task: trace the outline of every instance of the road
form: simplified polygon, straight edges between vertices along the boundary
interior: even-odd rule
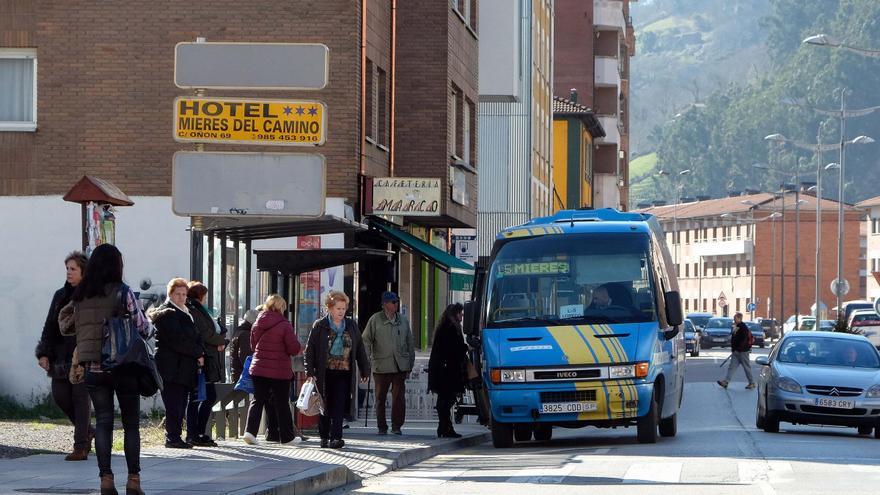
[[[744,389],[746,382],[740,369],[727,391],[714,384],[723,375],[719,365],[730,351],[713,349],[687,361],[687,382],[676,438],[662,438],[655,446],[636,443],[634,428],[612,430],[591,428],[572,430],[556,429],[551,442],[518,444],[513,449],[497,450],[488,444],[431,459],[408,468],[364,481],[363,486],[342,490],[337,493],[376,494],[419,494],[552,495],[575,494],[605,495],[656,494],[761,494],[875,494],[880,492],[880,441],[870,436],[859,437],[855,429],[782,425],[780,434],[769,434],[755,428],[755,391]],[[752,359],[769,351],[757,349]]]

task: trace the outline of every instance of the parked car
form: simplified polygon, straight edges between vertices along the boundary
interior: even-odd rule
[[[728,317],[712,317],[707,321],[704,329],[703,329],[701,342],[704,349],[709,349],[713,347],[729,347],[731,343],[733,319]]]
[[[783,323],[783,333],[787,333],[795,330],[799,330],[804,320],[809,318],[815,319],[814,317],[807,315],[792,315]]]
[[[860,310],[874,310],[874,305],[870,301],[862,300],[852,300],[843,302],[841,305],[843,313],[843,321],[848,322],[853,311]],[[831,309],[836,313],[839,314],[837,306]]]
[[[797,330],[805,331],[809,331],[816,330],[816,319],[813,317],[804,317],[801,321],[799,326]]]
[[[880,438],[880,428],[874,429],[880,421],[880,352],[863,336],[843,333],[818,331],[814,332],[795,332],[785,335],[768,356],[758,356],[754,361],[762,367],[758,379],[758,396],[756,408],[756,426],[767,432],[779,432],[780,422],[796,424],[821,424],[856,427],[860,434],[869,434],[874,431],[875,438]]]
[[[768,338],[775,339],[779,339],[779,332],[778,323],[775,319],[771,318],[759,318],[756,320],[764,330],[765,334]]]
[[[852,312],[847,327],[851,333],[859,334],[865,337],[876,347],[880,348],[880,316],[873,310],[856,310]]]
[[[761,325],[756,322],[747,321],[745,323],[750,331],[754,339],[754,344],[764,349],[766,345],[765,340],[765,333]]]
[[[701,336],[701,331],[697,329],[690,319],[684,319],[684,333],[686,348],[686,352],[691,354],[689,356],[695,357],[699,356]]]
[[[697,329],[704,329],[708,320],[714,316],[712,313],[704,312],[694,312],[687,315],[687,319],[690,320]]]

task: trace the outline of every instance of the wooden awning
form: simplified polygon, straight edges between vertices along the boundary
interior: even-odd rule
[[[135,204],[128,196],[112,183],[106,180],[97,177],[86,175],[81,178],[62,198],[66,201],[80,203],[95,202],[105,204],[110,204],[116,206],[131,206]]]

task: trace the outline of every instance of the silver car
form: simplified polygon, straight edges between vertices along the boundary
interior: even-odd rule
[[[769,356],[759,356],[754,361],[762,367],[758,381],[756,426],[767,432],[778,432],[781,421],[796,424],[822,424],[857,427],[860,434],[870,434],[873,429],[876,439],[880,437],[880,354],[864,336],[841,333],[816,331],[812,332],[798,332],[787,334],[773,349]]]

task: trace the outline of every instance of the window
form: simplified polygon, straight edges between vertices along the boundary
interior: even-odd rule
[[[35,49],[0,49],[0,131],[36,131],[37,103],[36,93],[37,87],[36,82],[37,62]]]
[[[718,265],[717,261],[713,261],[712,264],[713,276],[717,276],[718,275],[717,270],[718,269]]]
[[[472,119],[474,115],[474,107],[472,102],[466,99],[462,108],[463,112],[461,124],[462,124],[462,147],[461,158],[465,163],[470,164],[471,162],[471,153],[473,146]]]
[[[376,138],[378,145],[387,146],[387,131],[388,127],[387,116],[387,79],[386,72],[380,68],[377,68],[378,81],[377,88],[377,125]]]
[[[740,268],[741,270],[740,264],[740,260],[736,260],[736,275],[739,276],[740,274]]]
[[[686,230],[685,233],[685,244],[689,244],[690,242],[690,237],[689,230]]]
[[[685,264],[685,276],[686,278],[690,276],[689,269],[690,264]]]
[[[364,123],[365,129],[365,135],[367,139],[374,141],[376,136],[375,131],[376,126],[374,118],[375,114],[376,90],[374,82],[374,65],[372,61],[368,59],[366,60],[365,83],[365,119]]]
[[[689,299],[686,299],[684,300],[685,304],[685,311],[689,311]]]
[[[740,304],[741,299],[740,298],[736,298],[735,303],[735,307],[737,312],[741,311],[741,302]]]
[[[699,271],[698,268],[699,264],[697,263],[695,263],[693,264],[694,268],[693,270],[694,276],[698,276]]]
[[[460,158],[459,153],[460,133],[459,116],[461,105],[460,106],[461,92],[458,88],[453,86],[450,95],[450,114],[449,118],[450,132],[449,136],[450,146],[450,154],[456,158]]]
[[[880,234],[880,218],[872,218],[871,221],[871,233],[874,234]]]

